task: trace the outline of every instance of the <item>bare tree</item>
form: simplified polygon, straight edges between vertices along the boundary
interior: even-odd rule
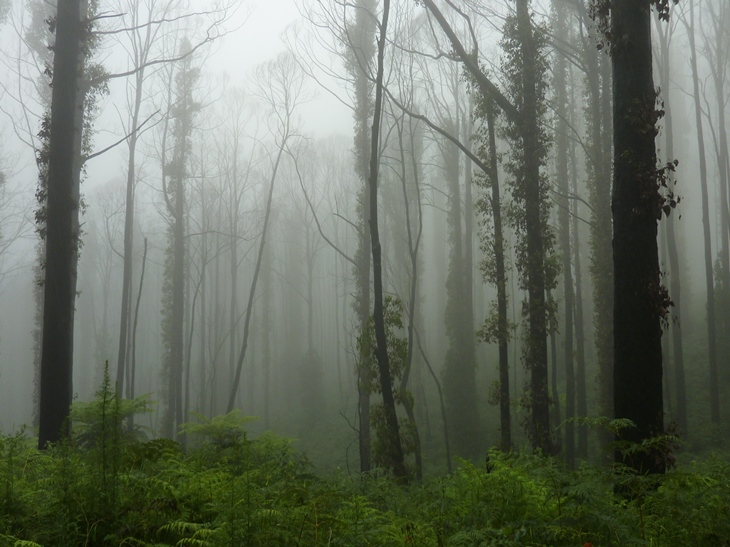
[[[296,120],[294,116],[297,108],[306,98],[304,91],[304,76],[290,54],[280,54],[276,59],[259,67],[255,74],[259,97],[269,110],[272,125],[271,130],[275,150],[269,153],[271,165],[268,194],[266,201],[263,226],[260,238],[255,268],[250,288],[243,329],[241,346],[238,355],[235,373],[228,402],[228,412],[232,411],[235,405],[236,395],[240,384],[243,365],[248,347],[248,343],[254,299],[266,242],[267,231],[269,224],[274,188],[282,158],[289,147],[292,139],[297,137]]]

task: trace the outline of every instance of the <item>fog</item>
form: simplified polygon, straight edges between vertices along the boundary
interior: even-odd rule
[[[149,394],[154,410],[136,420],[145,436],[177,438],[180,424],[237,410],[258,418],[247,426],[254,436],[270,430],[294,439],[319,469],[363,470],[363,429],[371,429],[375,447],[382,395],[368,319],[375,305],[367,195],[382,5],[374,1],[100,0],[89,7],[95,19],[85,67],[89,88],[82,141],[80,233],[73,335],[73,398],[82,402],[94,398],[106,369],[126,398]],[[508,114],[496,117],[496,156],[489,150],[487,101],[431,10],[418,2],[392,1],[387,32],[378,164],[378,222],[393,379],[399,420],[416,427],[425,472],[445,472],[454,456],[479,460],[488,447],[503,444],[508,426],[513,446],[530,445],[530,382],[527,259],[520,149]],[[677,205],[659,221],[658,239],[661,279],[673,301],[663,318],[664,422],[677,422],[696,449],[729,423],[723,402],[730,393],[728,238],[728,102],[730,95],[730,5],[724,0],[690,0],[671,6],[669,22],[653,20],[654,84],[658,89],[657,166],[679,160],[659,192]],[[612,297],[601,288],[611,262],[611,61],[586,1],[532,0],[529,11],[541,41],[534,58],[544,80],[537,120],[546,150],[540,164],[540,216],[543,228],[550,423],[557,446],[576,434],[577,456],[600,461],[599,436],[557,426],[567,417],[609,415],[610,384],[601,339],[610,336]],[[42,118],[50,108],[48,31],[43,21],[54,10],[41,0],[11,1],[2,25],[0,277],[0,433],[38,427],[44,247],[37,191],[43,153]],[[514,40],[503,31],[514,19],[514,1],[469,1],[437,4],[470,54],[478,44],[478,64],[506,100],[518,105]],[[506,314],[505,329],[500,326],[493,181],[500,183]],[[704,231],[695,100],[700,102],[707,190],[709,242]],[[709,343],[706,244],[710,252],[714,340]],[[689,32],[696,40],[699,97],[695,97]],[[500,340],[507,349],[509,386],[500,377]],[[710,344],[715,344],[719,372],[712,377]],[[722,418],[715,420],[711,404],[718,399]]]

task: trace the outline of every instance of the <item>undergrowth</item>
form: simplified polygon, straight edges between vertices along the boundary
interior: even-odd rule
[[[585,466],[569,473],[552,459],[528,454],[491,452],[483,466],[462,462],[454,473],[405,486],[394,483],[384,472],[350,478],[338,471],[326,477],[316,476],[306,458],[293,450],[289,441],[268,433],[252,440],[245,433],[246,419],[235,413],[209,420],[202,417],[182,428],[190,446],[186,455],[176,442],[160,439],[144,440],[139,431],[128,432],[128,414],[146,409],[146,403],[118,401],[107,380],[94,401],[83,406],[75,413],[74,434],[70,440],[40,453],[25,432],[0,437],[0,546],[244,546],[476,546],[549,545],[566,546],[649,545],[653,546],[730,545],[730,471],[728,462],[716,457],[688,465],[659,478],[634,477],[625,469]],[[617,483],[631,486],[631,496],[615,494]]]

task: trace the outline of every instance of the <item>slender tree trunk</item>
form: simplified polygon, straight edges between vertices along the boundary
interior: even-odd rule
[[[230,261],[229,268],[231,297],[230,298],[229,321],[229,375],[230,381],[233,381],[235,374],[235,353],[237,325],[238,303],[238,267],[239,263],[238,252],[238,240],[239,204],[238,200],[234,197],[229,205],[229,217],[231,229],[230,240]],[[232,185],[236,185],[237,175],[237,159],[234,158]]]
[[[591,30],[585,48],[587,63],[586,77],[589,104],[590,154],[589,166],[591,173],[588,187],[591,209],[590,240],[590,262],[589,269],[593,284],[593,319],[598,367],[598,412],[603,416],[613,418],[613,315],[614,311],[612,246],[611,187],[611,160],[610,85],[611,79],[610,66],[597,50],[595,30]],[[599,443],[604,446],[613,440],[607,431],[599,431]]]
[[[271,330],[273,327],[271,315],[273,294],[272,293],[272,282],[273,272],[271,267],[273,251],[270,249],[264,253],[263,276],[263,298],[262,321],[261,325],[263,338],[262,337],[263,399],[263,425],[266,430],[270,429],[271,425],[270,408],[271,376],[271,368],[272,364],[271,353]]]
[[[136,355],[137,329],[139,317],[139,312],[141,301],[147,256],[148,244],[146,236],[144,239],[144,247],[139,285],[137,298],[135,308],[134,318],[131,336],[131,363],[130,372],[129,395],[129,399],[135,399],[136,365]],[[129,431],[133,430],[134,422],[134,414],[130,414],[128,422]]]
[[[410,137],[411,167],[413,171],[413,181],[417,205],[417,226],[415,238],[413,232],[411,218],[409,193],[407,186],[407,174],[403,135],[404,130],[402,121],[398,127],[401,173],[401,186],[404,202],[406,229],[408,241],[408,249],[410,261],[410,275],[408,307],[407,344],[407,352],[405,368],[399,388],[403,393],[408,387],[413,362],[414,348],[414,335],[416,308],[419,282],[418,271],[418,252],[423,228],[419,173],[419,163],[417,158],[412,126],[409,123]],[[404,397],[403,402],[408,418],[413,428],[414,440],[414,450],[417,480],[422,480],[423,470],[420,435],[414,410],[414,398]]]
[[[128,341],[129,310],[131,303],[131,293],[133,258],[134,204],[136,168],[135,158],[138,136],[137,129],[142,100],[142,85],[144,78],[144,67],[135,76],[135,100],[131,120],[131,132],[128,143],[128,155],[126,189],[124,235],[122,294],[116,384],[117,394],[121,397],[126,366],[128,358],[126,353]]]
[[[554,432],[554,449],[555,453],[559,453],[562,449],[562,443],[561,432],[559,427],[562,422],[562,416],[560,404],[560,397],[558,385],[558,361],[556,325],[552,325],[549,332],[550,348],[550,359],[551,369],[550,373],[552,406],[554,407],[553,416],[553,424],[552,428]],[[551,291],[548,291],[548,298],[552,299]]]
[[[679,428],[684,435],[688,435],[687,408],[683,345],[681,323],[682,318],[680,264],[676,233],[675,214],[670,214],[665,224],[670,272],[670,294],[673,304],[671,312],[671,323],[673,358],[674,386],[676,390],[676,415]],[[663,23],[655,19],[659,28],[661,63],[661,87],[664,99],[664,129],[666,148],[666,162],[674,162],[674,144],[672,111],[670,97],[670,43],[671,37],[669,28],[662,28]],[[674,187],[675,179],[671,170],[668,174],[668,184],[670,188]]]
[[[566,56],[559,51],[555,53],[554,78],[557,124],[555,133],[556,171],[557,184],[559,195],[558,227],[562,259],[564,298],[563,345],[565,373],[565,392],[566,396],[565,411],[566,424],[564,430],[565,437],[564,452],[565,461],[569,469],[573,469],[575,461],[575,434],[572,420],[575,416],[575,387],[574,344],[573,333],[574,289],[571,258],[570,193],[570,185],[568,169],[568,132],[569,108],[568,101]],[[568,31],[566,5],[560,1],[553,2],[555,13],[555,29],[558,36],[565,36]]]
[[[691,1],[689,7],[690,24],[687,28],[690,50],[690,61],[692,73],[693,91],[698,148],[700,187],[701,191],[705,276],[707,300],[706,308],[707,312],[707,325],[709,374],[710,414],[712,423],[716,424],[720,423],[720,409],[718,385],[719,381],[717,357],[715,293],[710,222],[711,224],[708,191],[706,156],[703,129],[703,119],[699,86],[699,77],[695,36],[694,1]]]
[[[204,266],[201,271],[200,294],[200,311],[199,320],[200,338],[198,351],[199,373],[199,377],[201,380],[199,384],[200,396],[198,399],[198,412],[203,413],[205,406],[205,392],[206,388],[205,375],[207,361],[207,329],[208,327],[206,318],[207,308],[207,278],[206,269]],[[202,183],[200,187],[201,211],[201,224],[203,228],[203,233],[201,236],[201,246],[202,250],[201,259],[204,265],[208,263],[208,236],[207,231],[209,227],[208,208],[205,189]]]
[[[498,329],[498,354],[500,386],[500,450],[507,452],[512,450],[511,429],[509,365],[508,343],[509,337],[509,327],[507,313],[506,275],[501,211],[501,203],[494,119],[494,106],[490,99],[487,106],[488,142],[490,164],[491,204],[494,230],[493,250],[495,259],[497,295]]]
[[[354,140],[356,161],[355,170],[362,184],[358,197],[358,214],[359,236],[355,273],[357,284],[357,297],[355,305],[361,334],[367,331],[370,314],[370,289],[371,247],[369,229],[368,185],[370,156],[370,117],[372,109],[372,85],[367,70],[372,64],[374,54],[376,1],[372,0],[356,0],[355,27],[351,40],[353,45],[351,66],[350,70],[354,79],[355,87],[355,136]],[[358,432],[360,467],[362,473],[369,472],[371,468],[370,395],[371,391],[370,380],[366,367],[362,366],[368,356],[359,355],[357,359],[358,419]]]
[[[575,346],[576,350],[575,361],[575,380],[577,417],[588,417],[586,381],[586,369],[583,302],[581,253],[579,231],[579,219],[578,200],[572,200],[572,230],[575,271]],[[583,460],[588,460],[588,430],[586,425],[579,425],[576,455]],[[571,161],[571,167],[572,191],[574,195],[578,195],[578,180],[576,154],[576,143],[572,142],[570,149]]]
[[[446,460],[448,473],[452,473],[452,468],[450,442],[447,413],[441,384],[428,359],[421,343],[420,336],[418,330],[414,329],[417,344],[422,357],[431,377],[436,385],[439,398],[441,414],[442,418],[444,435],[444,441],[446,452]]]
[[[186,263],[185,242],[185,193],[183,176],[175,177],[173,191],[175,195],[175,209],[173,223],[173,255],[172,306],[171,336],[172,350],[171,368],[168,380],[168,386],[170,398],[169,417],[168,434],[173,438],[181,421],[182,409],[182,390],[184,354],[185,284],[185,267]]]
[[[383,7],[377,55],[377,70],[375,84],[375,99],[371,137],[369,183],[369,191],[370,230],[373,272],[374,300],[373,313],[376,341],[376,353],[386,426],[386,458],[396,477],[404,480],[407,476],[407,470],[405,466],[394,399],[385,327],[383,303],[383,288],[380,240],[378,222],[378,191],[380,126],[382,114],[385,46],[389,15],[390,0],[383,0]]]
[[[241,347],[239,351],[235,373],[228,402],[227,411],[229,414],[234,408],[242,371],[243,364],[248,346],[248,341],[255,294],[264,252],[272,205],[274,188],[279,166],[290,134],[290,113],[288,113],[282,139],[272,172],[266,206],[263,229],[260,240],[256,264],[250,289],[246,313]]]

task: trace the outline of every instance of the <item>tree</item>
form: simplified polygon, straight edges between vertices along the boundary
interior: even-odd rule
[[[658,220],[669,203],[659,192],[660,187],[656,161],[655,137],[658,115],[655,107],[656,97],[652,75],[651,8],[654,0],[613,0],[611,6],[611,53],[614,83],[613,91],[614,167],[612,206],[614,225],[613,237],[614,287],[614,409],[616,417],[630,420],[636,425],[621,433],[625,441],[641,442],[663,434],[663,415],[661,325],[670,303],[666,289],[661,285],[657,241]],[[616,460],[626,464],[641,473],[664,473],[666,460],[651,451],[631,453],[616,451]]]
[[[508,346],[510,335],[510,327],[507,315],[507,281],[498,166],[498,158],[496,142],[495,109],[491,99],[480,96],[477,102],[476,114],[477,119],[486,120],[477,134],[478,138],[478,154],[488,160],[489,172],[477,177],[477,182],[485,191],[485,195],[477,201],[477,210],[482,214],[480,235],[481,245],[484,256],[481,268],[485,280],[495,286],[497,290],[496,307],[492,306],[479,332],[480,338],[486,343],[498,343],[498,363],[499,381],[498,400],[500,408],[500,449],[506,452],[512,449],[510,401],[509,362]],[[492,219],[492,226],[488,227],[488,214]]]
[[[40,383],[39,448],[46,448],[49,443],[57,442],[69,433],[69,419],[72,391],[74,313],[76,290],[76,270],[79,239],[79,196],[74,174],[80,151],[76,148],[80,139],[76,137],[81,131],[77,111],[79,87],[79,65],[84,34],[88,27],[81,0],[59,0],[56,21],[56,39],[54,47],[53,78],[50,123],[45,129],[49,131],[48,172],[45,218],[46,232],[46,256],[44,290],[43,333]]]
[[[516,15],[507,19],[503,41],[506,57],[504,67],[507,73],[508,88],[518,109],[518,116],[509,120],[505,132],[512,145],[507,169],[512,178],[510,182],[513,201],[507,215],[519,238],[516,253],[521,288],[527,292],[527,337],[524,351],[525,367],[530,373],[530,383],[526,399],[530,414],[526,427],[533,446],[551,454],[554,449],[549,418],[547,336],[552,304],[548,299],[548,293],[555,285],[557,269],[553,264],[552,248],[554,235],[549,223],[548,186],[543,170],[547,159],[547,138],[540,122],[545,113],[546,66],[540,51],[546,46],[545,30],[533,24],[528,9],[527,0],[518,0]]]
[[[376,25],[374,0],[358,0],[353,24],[345,28],[347,42],[350,46],[346,58],[346,66],[354,81],[355,153],[355,169],[362,182],[361,191],[358,197],[357,207],[358,211],[359,243],[355,259],[355,274],[358,291],[355,303],[362,333],[367,327],[370,315],[371,269],[371,242],[367,227],[370,220],[368,202],[368,182],[370,165],[370,128],[373,104],[372,95],[371,71],[375,52],[375,33]],[[370,428],[370,394],[372,390],[367,373],[358,367],[357,375],[358,391],[358,425],[360,464],[361,472],[369,472],[371,467]],[[358,362],[362,362],[366,356],[361,355]]]
[[[564,52],[556,51],[553,71],[554,75],[556,128],[555,135],[556,157],[556,184],[559,194],[558,230],[561,249],[564,298],[564,324],[563,331],[566,393],[565,428],[565,443],[564,452],[565,460],[569,468],[573,468],[575,455],[575,440],[573,418],[575,417],[576,389],[573,342],[573,313],[575,300],[571,258],[570,207],[569,195],[570,193],[568,167],[568,117],[567,60]],[[562,1],[558,0],[553,2],[554,12],[554,28],[557,36],[565,36],[568,31],[566,6]]]
[[[188,178],[188,164],[191,151],[194,115],[200,108],[193,95],[201,70],[192,64],[192,56],[183,56],[192,46],[185,38],[180,46],[182,60],[175,78],[176,90],[175,102],[172,107],[174,147],[171,162],[163,167],[162,186],[168,217],[168,247],[165,264],[165,285],[163,291],[164,306],[163,333],[165,352],[166,409],[162,424],[162,434],[168,438],[174,438],[175,426],[179,426],[183,419],[183,374],[186,263],[186,182]]]
[[[669,262],[670,294],[672,301],[670,328],[672,336],[672,348],[674,383],[676,394],[676,407],[675,412],[679,430],[684,434],[688,434],[687,411],[687,400],[685,380],[684,355],[681,322],[683,321],[681,301],[681,289],[680,262],[676,231],[678,230],[675,215],[669,214],[664,225]],[[659,38],[659,53],[658,60],[664,115],[665,159],[667,163],[674,162],[674,137],[672,107],[670,96],[671,71],[670,66],[670,47],[677,20],[673,19],[664,24],[657,15],[655,19]],[[671,188],[676,184],[673,171],[669,170],[667,174],[667,185]]]
[[[530,17],[527,0],[518,0],[516,15],[507,19],[507,26],[513,30],[503,40],[510,61],[508,65],[511,92],[517,99],[511,100],[495,86],[478,63],[475,55],[468,52],[445,17],[432,0],[423,0],[423,5],[436,20],[454,49],[454,56],[462,63],[483,95],[492,99],[506,115],[512,138],[519,143],[512,147],[512,174],[516,184],[516,198],[524,203],[524,211],[515,210],[514,219],[525,232],[521,251],[522,271],[522,286],[528,293],[527,313],[528,341],[525,351],[525,362],[530,374],[530,388],[527,398],[530,415],[527,425],[533,446],[548,452],[553,451],[549,422],[549,404],[547,374],[547,321],[550,313],[547,292],[551,289],[557,272],[551,265],[552,234],[547,221],[548,211],[545,206],[546,188],[541,169],[545,163],[546,147],[539,120],[544,111],[543,58],[538,54],[545,41],[544,31],[535,28]],[[472,33],[472,39],[476,52],[476,39]],[[473,155],[468,154],[470,158],[480,164]],[[517,220],[524,213],[524,220]],[[483,171],[490,172],[485,165]]]
[[[404,480],[407,475],[407,470],[405,466],[398,421],[395,405],[389,360],[384,313],[382,270],[382,253],[378,222],[378,179],[380,156],[379,151],[381,118],[382,114],[385,53],[388,23],[390,12],[390,0],[384,0],[377,49],[377,67],[375,81],[375,99],[372,124],[368,182],[369,190],[369,218],[373,273],[373,318],[375,333],[375,350],[378,367],[380,388],[382,393],[384,418],[386,426],[385,439],[385,461],[388,468],[392,469],[396,477]]]
[[[225,1],[209,11],[190,13],[180,13],[183,3],[178,0],[167,0],[160,2],[153,0],[118,0],[116,6],[120,15],[115,19],[122,21],[122,27],[108,32],[120,38],[120,42],[129,54],[130,70],[106,76],[107,79],[118,78],[128,78],[129,94],[129,119],[127,143],[128,147],[124,235],[122,294],[120,312],[119,339],[116,382],[118,394],[122,393],[127,365],[130,358],[128,354],[131,344],[130,328],[132,321],[131,315],[132,297],[132,274],[134,243],[133,235],[135,208],[135,192],[138,175],[137,152],[141,128],[147,121],[140,123],[141,110],[148,97],[145,93],[151,76],[160,68],[182,60],[191,55],[205,44],[221,36],[220,26],[227,19],[231,3]],[[158,51],[159,44],[165,44],[164,37],[171,27],[201,16],[206,17],[210,24],[206,30],[205,35],[177,56],[164,51]]]
[[[296,137],[296,128],[294,122],[294,115],[299,104],[305,100],[303,75],[289,53],[280,55],[272,61],[257,68],[256,76],[260,97],[267,106],[275,127],[272,131],[276,152],[272,155],[271,170],[265,208],[263,227],[259,242],[257,258],[249,293],[240,349],[238,355],[234,379],[231,388],[227,407],[229,413],[234,409],[236,396],[238,390],[247,349],[255,294],[263,259],[267,234],[271,213],[274,188],[282,158],[285,153],[290,153],[291,140]]]
[[[606,24],[606,15],[598,13],[594,22],[589,21],[589,11],[583,3],[579,6],[583,23],[586,27],[582,48],[584,60],[587,101],[586,105],[589,153],[589,174],[588,189],[591,212],[590,233],[590,271],[593,284],[593,321],[595,332],[595,342],[598,365],[598,403],[600,415],[613,417],[613,365],[614,361],[613,334],[614,279],[613,274],[612,249],[611,174],[612,115],[611,110],[611,70],[608,56],[600,53],[599,49],[602,45],[598,27]],[[604,445],[611,441],[610,434],[600,432],[601,440]]]
[[[690,62],[693,85],[693,97],[698,148],[700,190],[701,188],[703,240],[706,295],[707,299],[706,308],[709,374],[710,407],[710,415],[712,423],[717,424],[720,420],[720,406],[719,402],[716,328],[715,293],[710,222],[710,213],[707,178],[707,163],[704,138],[703,122],[697,54],[695,35],[694,0],[689,2],[689,23],[686,17],[682,17],[688,37],[690,53]]]

